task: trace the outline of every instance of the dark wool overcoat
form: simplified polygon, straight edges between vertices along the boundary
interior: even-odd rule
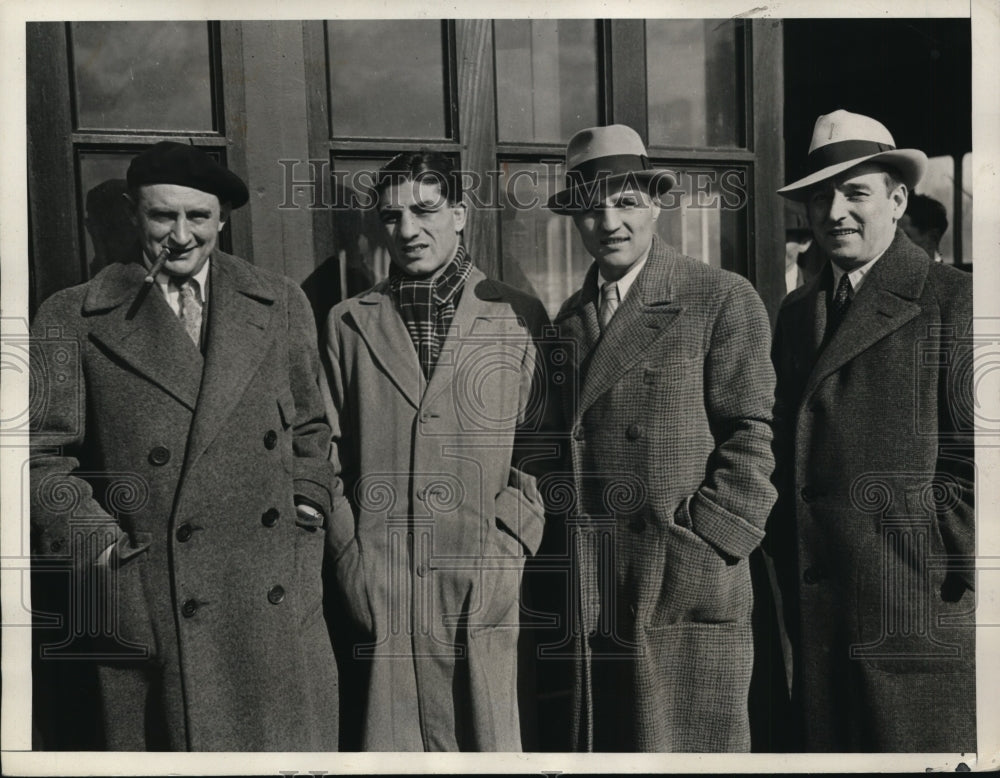
[[[589,271],[582,288],[565,303],[556,321],[562,339],[574,344],[578,381],[566,383],[564,411],[571,428],[572,469],[576,488],[574,562],[577,588],[575,702],[572,720],[574,747],[584,750],[671,751],[747,751],[750,745],[747,698],[753,660],[750,626],[752,596],[747,557],[758,544],[771,506],[773,370],[769,359],[770,327],[761,299],[745,279],[681,255],[654,237],[648,259],[603,335],[599,327],[596,265]]]
[[[780,308],[773,351],[778,380],[776,414],[779,502],[769,523],[767,544],[776,559],[794,655],[793,701],[801,730],[801,751],[923,751],[954,752],[975,750],[974,603],[972,292],[970,275],[932,261],[899,230],[893,242],[868,273],[834,335],[823,345],[832,279],[829,263],[814,281],[790,294]]]
[[[334,307],[328,316],[326,336],[334,452],[356,519],[335,523],[331,530],[338,577],[352,613],[370,637],[352,646],[366,673],[360,741],[364,750],[520,750],[519,704],[517,677],[520,591],[525,555],[537,551],[544,527],[544,512],[530,460],[543,461],[545,449],[533,448],[546,405],[536,341],[549,321],[540,301],[473,271],[465,284],[438,361],[428,381],[423,378],[416,351],[386,281]]]
[[[337,676],[322,607],[321,570],[324,547],[323,524],[296,520],[295,497],[303,497],[330,515],[336,481],[328,458],[330,431],[324,417],[314,325],[303,293],[289,280],[217,251],[210,262],[204,358],[156,286],[145,287],[139,263],[111,265],[85,284],[56,293],[42,305],[33,324],[33,401],[37,409],[31,468],[31,517],[36,565],[65,566],[75,575],[67,642],[47,664],[56,665],[60,653],[84,646],[84,664],[94,669],[104,739],[92,747],[120,750],[335,750],[337,746]],[[94,564],[108,543],[116,544],[108,564]],[[65,689],[67,705],[79,690]]]

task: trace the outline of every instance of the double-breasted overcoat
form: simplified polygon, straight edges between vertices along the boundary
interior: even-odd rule
[[[543,532],[544,508],[536,487],[537,467],[551,454],[539,440],[546,399],[536,342],[549,322],[541,303],[474,270],[465,284],[438,361],[428,380],[424,380],[415,349],[386,281],[332,309],[327,320],[326,342],[335,458],[356,516],[331,528],[337,573],[352,613],[371,638],[353,646],[353,657],[369,662],[360,741],[364,750],[521,750],[517,672],[520,588],[525,555],[536,552]]]
[[[91,748],[164,750],[335,750],[337,746],[337,675],[322,608],[321,567],[325,543],[322,523],[296,518],[295,499],[303,497],[329,515],[338,495],[329,456],[330,429],[324,417],[314,325],[304,295],[291,281],[216,251],[210,261],[204,357],[155,285],[143,285],[144,268],[139,263],[110,265],[87,283],[56,293],[42,305],[33,323],[32,362],[34,416],[31,469],[31,520],[37,569],[67,573],[56,588],[72,588],[62,638],[49,645],[43,668],[82,651],[75,661],[95,669],[104,737]],[[116,544],[105,565],[97,560],[110,543]],[[79,690],[65,689],[67,705]]]
[[[574,747],[585,750],[694,751],[750,750],[747,697],[753,659],[750,623],[752,596],[747,557],[758,544],[771,506],[773,369],[769,360],[770,328],[762,302],[747,280],[684,256],[654,237],[646,263],[603,334],[598,323],[597,265],[591,268],[581,289],[565,303],[556,321],[563,341],[574,345],[577,381],[565,384],[564,416],[571,421],[570,444],[577,502],[573,513],[576,581]]]
[[[867,274],[835,333],[824,342],[832,274],[828,263],[818,278],[790,294],[782,304],[775,331],[774,356],[777,374],[776,441],[779,500],[769,524],[766,543],[775,558],[793,647],[793,703],[801,730],[800,749],[812,751],[963,751],[975,750],[973,417],[972,279],[961,271],[933,262],[899,230],[892,243]]]

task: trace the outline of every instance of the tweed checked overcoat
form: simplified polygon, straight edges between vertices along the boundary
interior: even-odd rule
[[[747,280],[684,256],[655,237],[646,263],[603,335],[598,324],[596,265],[591,268],[581,289],[565,303],[556,321],[562,340],[575,344],[578,380],[566,385],[564,410],[571,426],[572,470],[577,493],[574,567],[577,586],[575,700],[572,724],[575,747],[585,750],[675,751],[749,751],[747,696],[753,659],[750,620],[752,597],[747,557],[758,544],[774,498],[771,419],[774,379],[769,359],[770,327],[763,304]]]
[[[802,751],[975,751],[973,406],[972,369],[972,281],[965,273],[932,261],[899,230],[893,242],[868,273],[833,337],[823,346],[832,274],[828,263],[818,278],[788,296],[781,307],[775,332],[774,357],[777,372],[776,441],[779,500],[769,524],[766,543],[776,560],[794,656],[793,700],[801,727]]]
[[[80,580],[116,593],[110,606],[89,601],[69,616],[69,625],[101,621],[99,628],[70,634],[64,654],[85,646],[93,658],[105,739],[88,747],[118,750],[335,750],[337,746],[337,678],[333,653],[322,610],[321,568],[324,549],[323,526],[296,519],[295,500],[302,496],[330,515],[337,495],[329,454],[330,429],[324,417],[314,325],[304,295],[291,281],[216,251],[210,265],[204,358],[156,286],[143,285],[144,268],[139,263],[110,265],[87,283],[56,293],[42,305],[33,323],[33,376],[39,376],[33,400],[40,408],[32,439],[31,517],[36,565],[70,567]],[[109,567],[94,564],[108,543],[116,543]],[[104,607],[117,607],[116,623],[109,626]],[[65,689],[67,705],[79,690]]]
[[[473,270],[464,287],[437,365],[427,382],[387,281],[332,308],[327,321],[328,369],[335,457],[356,517],[332,527],[338,574],[351,612],[372,637],[354,646],[354,656],[370,662],[361,736],[364,750],[521,750],[516,652],[519,630],[519,594],[525,557],[538,549],[544,526],[544,510],[530,465],[521,465],[522,455],[540,462],[546,451],[530,448],[544,410],[536,341],[549,321],[540,302]]]

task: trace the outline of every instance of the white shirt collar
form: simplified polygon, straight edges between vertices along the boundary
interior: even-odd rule
[[[865,278],[875,264],[884,254],[888,247],[863,265],[851,271],[847,274],[850,280],[851,286],[854,293],[858,291]],[[840,282],[841,277],[846,273],[837,264],[831,261],[831,267],[833,274],[833,289],[836,289]]]
[[[643,256],[632,265],[622,278],[617,281],[617,286],[619,294],[619,301],[624,302],[627,294],[648,258],[652,246],[652,242]],[[598,269],[597,280],[599,294],[607,280]]]
[[[168,303],[176,315],[180,310],[179,291],[178,287],[170,282],[177,277],[162,271],[156,275],[156,282]],[[198,272],[193,275],[194,280],[198,282],[198,291],[203,305],[207,303],[208,293],[208,278],[211,259],[210,257]]]

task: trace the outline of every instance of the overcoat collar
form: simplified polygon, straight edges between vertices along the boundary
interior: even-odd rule
[[[424,378],[412,340],[398,311],[387,282],[380,283],[361,295],[351,313],[358,330],[370,352],[403,396],[416,408],[429,402],[451,387],[462,340],[472,334],[477,336],[497,334],[498,327],[502,329],[510,317],[510,307],[502,303],[503,295],[499,286],[474,266],[466,282],[438,360],[429,381]]]
[[[921,308],[916,301],[923,292],[930,263],[925,253],[911,243],[902,231],[897,230],[893,242],[869,273],[852,301],[842,322],[823,349],[817,353],[826,321],[826,292],[830,284],[831,271],[828,263],[807,293],[794,302],[789,311],[789,326],[799,339],[795,346],[809,349],[808,353],[815,354],[815,362],[806,384],[803,397],[808,397],[825,378],[919,315]],[[807,335],[812,339],[807,343],[801,340]]]
[[[211,259],[206,351],[204,359],[160,293],[142,282],[146,270],[137,263],[111,265],[95,278],[83,302],[83,313],[88,316],[107,315],[104,322],[96,323],[91,331],[117,357],[195,412],[186,461],[188,468],[215,437],[264,357],[271,338],[268,328],[277,294],[272,282],[253,271],[238,259],[217,251]]]
[[[579,417],[633,365],[665,334],[685,308],[676,298],[675,275],[679,254],[670,246],[661,241],[654,235],[648,258],[629,293],[602,334],[598,323],[597,264],[593,264],[587,274],[583,286],[557,321],[569,337],[576,341],[579,358],[577,368],[581,367],[589,354],[575,416]]]
[[[203,369],[203,358],[160,292],[153,284],[144,284],[145,269],[138,263],[116,263],[105,268],[89,284],[82,306],[83,316],[92,318],[91,337],[127,365],[192,410],[196,409]]]

